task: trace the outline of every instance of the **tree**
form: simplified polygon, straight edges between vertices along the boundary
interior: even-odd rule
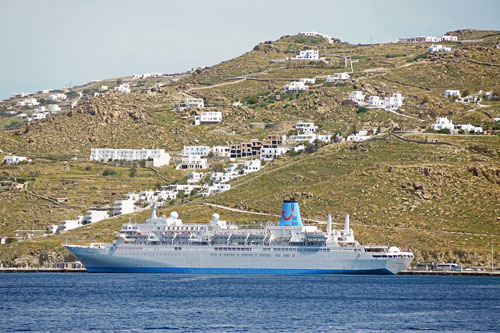
[[[137,171],[135,167],[133,168],[131,168],[129,173],[129,177],[133,178],[134,177],[136,176]]]
[[[357,109],[356,112],[358,114],[362,114],[367,112],[369,110],[365,107],[361,107]]]
[[[116,170],[112,169],[105,169],[102,174],[104,176],[112,176],[117,174]]]

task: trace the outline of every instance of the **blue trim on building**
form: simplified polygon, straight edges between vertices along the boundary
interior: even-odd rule
[[[86,267],[87,271],[93,273],[174,273],[197,274],[361,274],[384,275],[392,275],[393,273],[386,269],[360,270],[339,270],[317,269],[278,269],[256,268],[193,268],[171,267]]]

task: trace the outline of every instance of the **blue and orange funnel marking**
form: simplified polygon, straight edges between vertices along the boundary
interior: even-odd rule
[[[280,226],[302,226],[300,211],[298,203],[293,199],[288,200],[284,200],[282,206],[281,217],[280,222]]]

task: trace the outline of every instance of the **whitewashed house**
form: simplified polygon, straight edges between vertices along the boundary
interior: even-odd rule
[[[352,134],[348,136],[347,135],[346,141],[351,142],[359,142],[364,141],[370,138],[367,131],[366,130],[362,130],[357,133]]]
[[[459,130],[463,130],[466,133],[473,133],[478,134],[483,133],[483,130],[481,126],[474,126],[469,123],[470,124],[460,124],[455,126],[455,129]]]
[[[132,213],[135,211],[135,207],[134,202],[133,200],[119,200],[114,202],[113,207],[113,215],[120,215]]]
[[[204,108],[204,102],[203,98],[186,98],[184,103],[186,108]]]
[[[232,180],[238,177],[239,176],[237,173],[233,172],[226,173],[224,172],[212,172],[210,176],[210,180],[215,184],[216,183],[224,183]]]
[[[189,184],[193,183],[197,183],[201,181],[203,179],[204,173],[202,172],[190,172],[189,174],[188,172],[188,176],[187,183]]]
[[[368,99],[368,106],[371,107],[380,107],[384,105],[383,99],[382,101],[379,96],[369,96]]]
[[[181,156],[200,156],[205,157],[203,156],[208,156],[210,152],[210,146],[201,145],[199,146],[184,146],[182,152],[181,151]]]
[[[458,41],[458,37],[456,36],[452,36],[444,35],[442,36],[441,37],[441,41],[446,42],[456,42]]]
[[[446,98],[453,97],[460,98],[461,96],[460,90],[445,90],[443,94],[444,97]]]
[[[346,72],[342,73],[334,73],[334,75],[333,76],[329,76],[326,78],[326,82],[329,83],[346,83],[350,77],[351,76],[347,73]]]
[[[446,117],[437,117],[436,120],[436,122],[430,126],[430,128],[436,131],[441,131],[439,130],[447,129],[451,131],[453,131],[455,128],[453,124],[452,120],[450,120]]]
[[[36,108],[35,107],[34,112],[40,113],[42,113],[46,112],[46,108],[45,106],[41,106]]]
[[[58,103],[63,101],[67,99],[67,95],[66,95],[63,93],[55,93],[57,94],[53,94],[49,95],[49,101],[51,102]]]
[[[295,125],[295,129],[300,133],[314,133],[318,130],[318,126],[314,126],[316,125],[312,122],[304,122],[300,121]]]
[[[305,84],[315,84],[316,80],[315,78],[300,78],[299,81],[304,83]]]
[[[95,208],[97,209],[91,209],[87,210],[86,214],[83,220],[84,225],[85,224],[90,224],[109,218],[108,212],[107,209],[99,209]]]
[[[52,113],[60,112],[61,110],[60,106],[56,104],[50,104],[48,107],[48,111]]]
[[[90,160],[101,161],[110,161],[117,160],[132,161],[153,159],[153,167],[160,167],[165,165],[169,165],[171,158],[170,154],[166,153],[164,149],[111,149],[105,148],[101,149],[91,148]]]
[[[230,157],[230,152],[231,150],[229,146],[213,146],[212,148],[212,152],[214,157],[220,157],[224,158],[226,157]]]
[[[195,115],[194,121],[194,125],[197,126],[205,124],[217,124],[221,123],[222,117],[222,112],[216,111],[212,111],[210,112],[203,112],[198,115]]]
[[[310,49],[311,50],[306,50],[300,51],[298,55],[293,59],[298,60],[318,61],[319,59],[319,51]]]
[[[131,92],[130,85],[129,83],[123,83],[119,86],[114,88],[115,91],[121,93],[129,93]]]
[[[205,192],[201,193],[203,197],[207,197],[208,196],[213,195],[227,191],[228,191],[231,189],[231,185],[229,184],[217,183],[219,184],[214,184],[208,187]]]
[[[442,45],[439,44],[435,45],[434,44],[427,48],[427,51],[432,53],[439,52],[450,52],[452,49],[450,47],[446,47]]]
[[[349,100],[351,100],[355,102],[363,102],[365,98],[365,95],[360,91],[352,91],[349,95]]]
[[[308,86],[304,84],[304,82],[297,81],[293,81],[284,87],[284,92],[290,94],[297,93],[300,91],[306,91],[310,88]]]
[[[245,161],[242,169],[244,174],[245,175],[247,175],[249,173],[256,172],[260,171],[261,167],[261,162],[259,159],[255,159],[253,160]]]
[[[103,92],[107,91],[109,88],[109,87],[105,85],[101,85],[100,91]]]
[[[80,227],[84,225],[84,216],[78,216],[76,220],[65,220],[61,222],[60,223],[57,227],[57,231],[62,232],[63,232],[75,229]]]
[[[22,156],[8,155],[6,157],[5,155],[2,161],[2,164],[12,165],[13,164],[17,164],[24,161],[28,161],[26,157]]]
[[[260,158],[261,160],[270,161],[286,153],[289,149],[288,147],[262,147],[260,150]]]
[[[204,169],[208,168],[208,162],[206,158],[202,158],[201,156],[197,155],[190,155],[190,156],[182,158],[181,163],[176,166],[177,171],[178,170],[195,170]]]
[[[403,98],[401,93],[394,93],[388,97],[384,98],[384,102],[383,104],[385,108],[389,109],[396,110],[403,105]]]
[[[42,113],[36,112],[37,113],[33,113],[27,118],[28,122],[37,121],[43,119],[45,119],[47,115],[46,113]]]
[[[500,122],[500,118],[493,118],[493,122]]]

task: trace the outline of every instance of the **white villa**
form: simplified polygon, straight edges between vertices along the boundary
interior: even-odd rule
[[[439,131],[443,129],[447,129],[451,131],[455,128],[453,124],[452,120],[450,120],[446,117],[437,117],[436,120],[437,121],[433,124],[432,124],[430,128],[434,130]]]
[[[351,100],[355,102],[363,102],[365,98],[365,95],[360,91],[352,91],[349,95],[349,100]]]
[[[83,219],[83,224],[90,224],[109,218],[108,212],[107,209],[88,209],[85,216]]]
[[[457,36],[452,36],[444,35],[441,37],[441,41],[446,42],[457,42],[458,40]]]
[[[129,199],[127,200],[119,200],[114,202],[113,207],[113,215],[120,215],[132,213],[136,210],[135,209],[134,201]]]
[[[319,59],[319,51],[310,49],[311,50],[306,50],[298,52],[300,53],[292,60],[301,60],[318,61]]]
[[[261,162],[259,159],[255,159],[253,160],[244,161],[243,170],[245,176],[246,174],[259,171],[261,168]]]
[[[188,178],[187,180],[188,184],[192,183],[196,183],[200,182],[203,178],[204,174],[203,172],[191,172],[189,173],[188,174]]]
[[[449,47],[444,47],[444,46],[439,44],[435,45],[434,44],[427,48],[427,51],[432,53],[437,52],[450,52],[452,49]]]
[[[114,90],[120,93],[129,93],[131,92],[130,85],[129,83],[123,83],[119,86],[114,88]]]
[[[397,109],[403,105],[403,98],[401,93],[394,93],[388,97],[385,97],[384,100],[384,104],[385,108],[390,109]]]
[[[315,84],[316,80],[316,78],[300,78],[299,81],[304,83],[305,84]]]
[[[204,102],[203,98],[186,98],[185,101],[185,108],[204,108]]]
[[[49,112],[53,113],[61,111],[61,108],[56,104],[50,104],[48,107]]]
[[[214,157],[230,157],[230,152],[231,150],[229,146],[213,146],[212,148],[212,152]]]
[[[17,164],[24,161],[28,161],[26,157],[22,156],[8,155],[6,157],[5,155],[2,161],[2,164],[12,165],[13,164]]]
[[[218,111],[213,111],[211,112],[203,112],[199,115],[195,115],[194,121],[194,125],[196,126],[206,124],[217,124],[221,123],[222,117],[222,112]]]
[[[208,146],[201,145],[199,146],[184,146],[182,152],[181,151],[181,156],[208,156],[210,152],[210,147]]]
[[[105,85],[101,85],[100,91],[103,92],[108,90],[109,89],[108,86]]]
[[[181,163],[176,166],[177,171],[178,170],[193,170],[204,169],[208,168],[208,164],[207,159],[200,157],[202,156],[196,155],[192,155],[187,157],[182,158],[182,159]]]
[[[396,41],[396,43],[411,43],[430,42],[440,42],[442,41],[442,37],[424,36],[418,36],[416,37],[402,38],[398,38]]]
[[[451,97],[455,97],[460,98],[461,96],[460,90],[445,90],[443,94],[444,97],[446,98]]]
[[[262,147],[260,150],[260,158],[261,160],[270,161],[288,152],[289,148],[287,147]]]
[[[301,122],[303,121],[299,122],[295,125],[295,129],[300,133],[313,133],[317,131],[318,127],[319,126],[315,126],[313,122]]]
[[[362,130],[357,133],[347,136],[346,141],[351,142],[359,142],[364,141],[370,138],[367,131],[366,130]]]
[[[455,129],[459,130],[463,130],[466,133],[474,133],[476,134],[483,133],[483,130],[481,126],[474,126],[469,123],[470,124],[460,124],[455,126]]]
[[[160,167],[165,165],[169,165],[171,158],[170,154],[166,153],[164,149],[111,149],[105,148],[101,149],[91,148],[90,160],[101,161],[119,160],[130,161],[144,160],[153,159],[153,167]]]
[[[227,191],[228,191],[231,189],[231,185],[230,184],[226,184],[218,183],[208,187],[205,192],[201,193],[202,196],[205,197],[212,195],[213,195]]]
[[[328,36],[328,35],[313,31],[311,32],[299,32],[299,35],[308,36],[315,36],[322,37],[328,40],[328,41],[331,45],[333,42],[333,41],[332,37]]]
[[[65,220],[61,222],[60,223],[57,227],[57,231],[62,232],[72,230],[80,227],[84,225],[84,216],[78,216],[76,220]]]
[[[63,93],[55,93],[57,94],[53,94],[49,95],[49,100],[50,102],[54,102],[56,103],[61,102],[67,99],[67,95],[66,95]]]
[[[342,73],[334,73],[334,75],[333,76],[329,76],[326,78],[326,82],[329,83],[346,83],[350,77],[350,75],[346,72]]]
[[[38,120],[45,119],[47,115],[46,113],[36,112],[37,113],[33,113],[27,118],[28,122],[36,121]]]
[[[35,106],[39,105],[39,103],[36,98],[29,98],[21,101],[18,101],[16,105],[17,106],[23,107],[26,106],[31,108]]]
[[[306,91],[310,88],[308,86],[303,83],[305,82],[296,81],[292,81],[292,82],[284,87],[284,92],[290,94],[297,93],[300,91]]]

